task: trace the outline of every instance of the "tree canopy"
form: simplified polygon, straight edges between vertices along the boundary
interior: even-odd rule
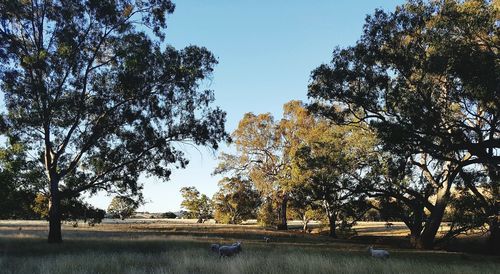
[[[181,194],[183,198],[181,205],[183,208],[187,210],[186,216],[189,218],[196,218],[198,221],[198,223],[202,223],[213,216],[213,207],[212,202],[210,198],[204,194],[200,194],[200,192],[194,187],[183,187],[181,190]]]
[[[221,223],[238,224],[245,220],[255,218],[257,210],[261,202],[260,195],[256,190],[251,182],[251,181],[237,177],[224,177],[219,183],[219,191],[215,193],[213,197],[214,211],[214,217],[216,221]]]
[[[385,150],[410,157],[413,164],[420,167],[436,190],[436,202],[423,235],[424,246],[431,247],[446,207],[451,198],[451,190],[460,173],[467,168],[487,170],[489,176],[490,188],[494,197],[499,197],[500,126],[499,89],[500,77],[498,16],[500,11],[493,1],[470,0],[461,2],[455,1],[410,1],[390,13],[379,10],[367,17],[362,36],[354,46],[335,50],[331,63],[322,65],[313,71],[308,95],[314,100],[310,107],[312,111],[340,123],[368,123],[376,130]],[[490,204],[491,220],[491,234],[498,242],[499,226],[497,215],[499,206]],[[429,162],[434,162],[439,171],[432,168]],[[475,186],[469,185],[474,192]]]
[[[142,201],[137,201],[129,197],[123,196],[115,196],[112,200],[108,207],[107,212],[110,215],[114,218],[119,218],[123,220],[132,216],[140,205]]]
[[[139,174],[145,173],[168,181],[172,166],[185,167],[188,161],[175,144],[179,142],[188,142],[198,145],[206,145],[214,149],[228,137],[224,130],[225,112],[213,106],[214,91],[199,89],[200,82],[211,75],[217,60],[206,48],[191,46],[178,50],[160,43],[165,39],[166,17],[174,11],[174,4],[168,0],[70,1],[1,1],[0,7],[0,83],[4,94],[7,113],[0,118],[0,132],[23,144],[35,156],[47,175],[47,188],[51,200],[49,242],[62,242],[60,227],[60,199],[74,197],[85,191],[95,192],[101,190],[123,194],[140,193]]]

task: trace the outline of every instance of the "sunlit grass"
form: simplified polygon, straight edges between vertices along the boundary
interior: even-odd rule
[[[26,226],[20,231],[0,222],[0,273],[203,273],[391,273],[500,273],[500,258],[440,251],[418,251],[385,246],[391,253],[391,259],[383,260],[371,258],[366,249],[367,244],[330,239],[321,236],[296,233],[277,232],[248,226],[226,226],[192,226],[188,225],[177,227],[177,232],[170,231],[171,227],[148,229],[148,225],[137,225],[136,229],[118,225],[103,225],[95,227],[82,226],[75,228],[64,226],[65,241],[58,245],[47,245],[44,225],[30,227]],[[243,251],[235,257],[221,258],[209,249],[210,242],[231,243],[236,241],[243,241]],[[260,235],[271,235],[273,241],[267,245],[262,239]],[[248,230],[253,232],[244,234]]]

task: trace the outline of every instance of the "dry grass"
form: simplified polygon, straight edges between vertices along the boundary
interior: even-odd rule
[[[387,247],[391,253],[391,258],[386,261],[371,258],[366,251],[366,243],[357,243],[352,241],[334,240],[318,235],[309,235],[296,232],[280,232],[268,230],[251,225],[235,226],[177,223],[108,223],[94,227],[82,226],[74,228],[69,225],[64,226],[65,243],[58,245],[50,245],[45,242],[47,223],[0,222],[0,273],[207,273],[412,273],[500,273],[500,258],[494,257],[442,252],[425,252]],[[220,258],[209,250],[209,244],[216,242],[230,243],[238,240],[243,242],[243,252],[234,258]],[[262,235],[271,236],[273,242],[267,244],[263,242]],[[371,224],[360,224],[368,231]]]

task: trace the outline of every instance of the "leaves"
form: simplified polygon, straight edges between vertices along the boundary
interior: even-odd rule
[[[185,167],[188,161],[175,144],[188,142],[217,149],[220,142],[228,140],[230,136],[224,131],[225,111],[212,106],[215,99],[212,91],[199,89],[200,83],[210,77],[217,62],[213,54],[203,47],[191,46],[178,50],[170,46],[160,47],[158,38],[163,38],[167,14],[173,12],[175,6],[169,0],[101,1],[33,1],[33,4],[9,1],[1,3],[0,30],[0,81],[8,114],[1,117],[0,128],[3,133],[28,143],[33,155],[52,155],[43,159],[49,178],[58,178],[64,196],[77,196],[79,192],[104,190],[124,194],[136,194],[140,191],[139,174],[146,173],[168,181],[172,166]],[[143,26],[153,29],[155,35],[147,35],[142,30]],[[33,20],[41,23],[31,27]]]

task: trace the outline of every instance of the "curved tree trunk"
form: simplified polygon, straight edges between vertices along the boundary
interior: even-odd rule
[[[51,188],[49,207],[49,228],[48,243],[62,243],[61,222],[61,200],[60,193],[58,187],[59,182],[55,180],[51,180],[51,185],[50,190]]]
[[[452,163],[448,163],[447,170],[447,176],[442,183],[438,189],[436,195],[436,201],[428,220],[426,222],[424,229],[418,242],[417,242],[416,248],[429,249],[434,249],[436,235],[441,225],[443,217],[451,195],[451,187],[461,167],[453,166]],[[429,175],[430,181],[432,181],[435,179],[430,177]]]
[[[436,195],[436,202],[434,207],[431,213],[428,221],[426,222],[425,227],[418,242],[417,242],[416,248],[429,249],[434,249],[436,235],[441,225],[445,210],[448,204],[451,192],[450,191],[451,187],[454,177],[450,177],[443,185],[438,191]]]

